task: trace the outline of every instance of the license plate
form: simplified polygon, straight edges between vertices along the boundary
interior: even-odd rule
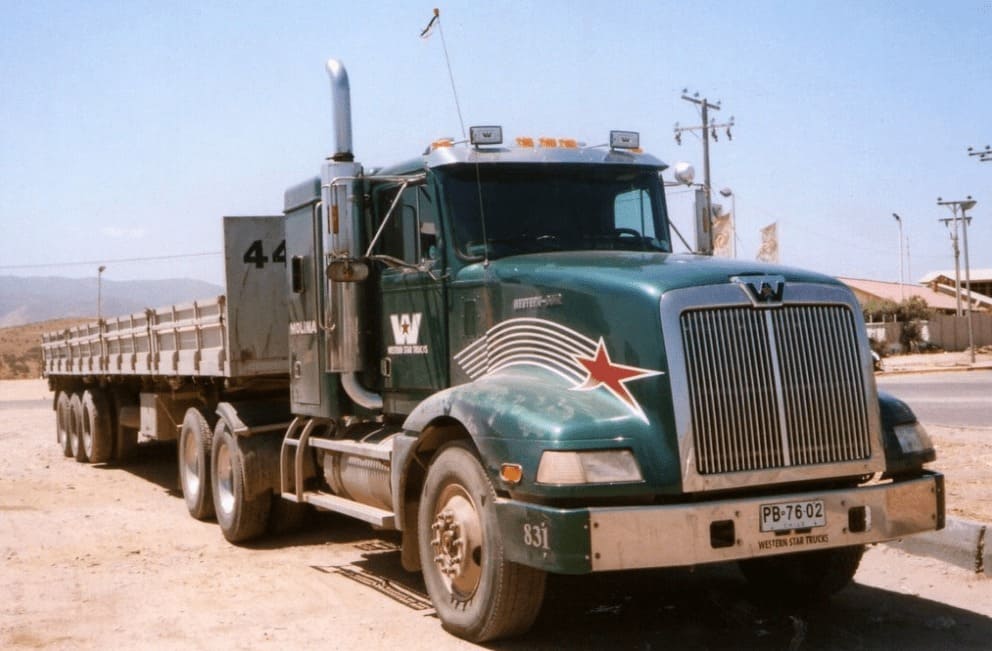
[[[764,504],[760,506],[760,528],[761,532],[780,531],[787,531],[825,526],[826,518],[823,500],[800,500],[771,504]]]

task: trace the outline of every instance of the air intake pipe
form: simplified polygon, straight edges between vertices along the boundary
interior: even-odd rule
[[[342,162],[350,162],[354,160],[354,155],[352,149],[352,130],[350,96],[350,87],[347,72],[343,64],[335,59],[329,59],[326,64],[326,69],[329,75],[332,95],[334,121],[335,151],[331,157],[332,160]]]

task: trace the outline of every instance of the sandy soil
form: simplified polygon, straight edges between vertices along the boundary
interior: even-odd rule
[[[442,632],[417,577],[400,571],[393,536],[376,534],[370,527],[335,515],[319,514],[307,532],[243,547],[228,545],[214,523],[189,519],[178,491],[174,446],[142,446],[138,459],[127,467],[91,466],[65,459],[56,444],[50,394],[43,381],[1,381],[0,396],[0,648],[282,648],[437,649],[473,647]],[[536,630],[514,648],[598,647],[609,644],[641,649],[672,642],[675,648],[784,647],[796,640],[796,615],[763,615],[738,597],[741,581],[716,573],[705,581],[666,574],[658,581],[655,574],[615,589],[612,576],[553,583]],[[841,648],[876,648],[894,635],[937,645],[956,639],[970,647],[992,637],[992,580],[882,546],[870,550],[854,586],[830,613],[804,615],[802,636],[810,635],[806,648],[835,648],[838,632],[852,636]],[[948,474],[950,513],[992,523],[992,456],[981,432],[932,430],[942,455],[937,467]],[[655,590],[643,598],[631,595],[631,591]]]

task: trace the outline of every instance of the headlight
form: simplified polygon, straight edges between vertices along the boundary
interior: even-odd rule
[[[894,432],[898,440],[903,453],[908,453],[921,452],[933,448],[932,442],[924,427],[918,422],[903,424],[894,426]]]
[[[635,458],[631,450],[618,450],[588,451],[545,451],[542,455],[537,474],[537,482],[543,484],[568,485],[605,483],[638,482],[643,479]]]

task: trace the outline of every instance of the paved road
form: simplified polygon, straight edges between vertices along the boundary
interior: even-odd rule
[[[880,390],[890,393],[908,403],[916,413],[919,420],[925,424],[955,427],[978,427],[992,429],[992,371],[934,373],[879,376],[877,382]]]

